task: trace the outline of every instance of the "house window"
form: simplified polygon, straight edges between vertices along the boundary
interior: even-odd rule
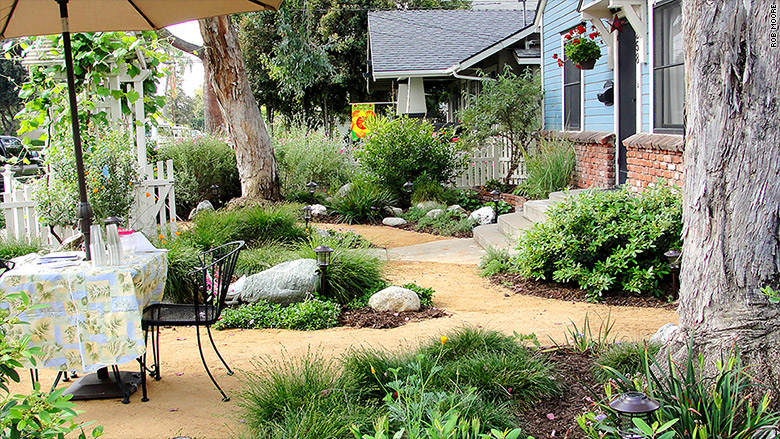
[[[681,6],[679,0],[674,0],[659,4],[654,9],[654,125],[656,132],[664,133],[683,133],[683,109],[685,92],[684,61]]]
[[[572,62],[567,60],[564,64],[563,69],[563,114],[564,118],[563,125],[565,130],[580,130],[581,126],[580,122],[581,118],[581,71]]]

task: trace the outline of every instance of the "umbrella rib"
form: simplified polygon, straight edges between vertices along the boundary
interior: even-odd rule
[[[246,0],[252,3],[262,7],[267,8],[268,6],[268,5],[258,0]]]
[[[5,38],[5,31],[6,31],[12,17],[19,2],[19,0],[14,0],[9,13],[4,23],[2,31],[0,31],[0,37]]]
[[[158,29],[161,27],[156,26],[147,16],[135,3],[133,0],[127,0],[128,3],[139,13],[150,26],[154,29]]]

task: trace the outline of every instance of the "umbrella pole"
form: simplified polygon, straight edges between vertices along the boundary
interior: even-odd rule
[[[77,215],[79,226],[84,238],[87,260],[91,259],[90,250],[90,227],[92,223],[93,210],[87,198],[86,178],[83,160],[76,93],[73,64],[73,59],[68,19],[68,0],[56,0],[59,5],[62,24],[62,32],[68,89],[75,157],[76,162],[79,197],[79,203],[77,207]]]

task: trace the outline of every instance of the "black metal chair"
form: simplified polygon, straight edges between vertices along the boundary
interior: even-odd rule
[[[194,277],[195,291],[192,304],[173,304],[163,303],[151,305],[145,308],[142,319],[142,327],[145,333],[145,340],[151,332],[151,344],[154,364],[149,370],[151,375],[156,381],[160,379],[159,329],[162,326],[195,326],[200,357],[210,379],[226,401],[230,399],[220,387],[210,371],[203,354],[199,328],[205,325],[213,349],[226,368],[229,376],[234,374],[219,352],[212,337],[210,326],[219,319],[233,275],[239,252],[245,245],[244,241],[235,241],[212,249],[202,253],[199,256],[201,266],[191,273]],[[146,392],[146,384],[144,378],[142,385],[145,398]],[[146,365],[145,354],[142,358],[142,368]]]
[[[8,260],[0,259],[0,276],[2,276],[5,272],[13,269],[15,265],[16,264],[12,261]]]

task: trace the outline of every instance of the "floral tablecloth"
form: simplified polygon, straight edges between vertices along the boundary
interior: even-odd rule
[[[87,373],[108,365],[125,363],[133,360],[145,352],[144,335],[140,325],[143,307],[162,299],[167,273],[167,252],[141,253],[121,266],[103,267],[92,267],[87,262],[64,268],[51,268],[44,264],[25,264],[5,273],[0,279],[0,287],[9,292],[27,291],[33,305],[46,305],[40,309],[28,310],[20,315],[20,319],[30,324],[14,324],[6,335],[14,340],[30,335],[30,346],[40,347],[45,355],[36,359],[38,368],[50,368],[60,370],[74,370]],[[9,308],[9,303],[1,303],[0,307]]]

